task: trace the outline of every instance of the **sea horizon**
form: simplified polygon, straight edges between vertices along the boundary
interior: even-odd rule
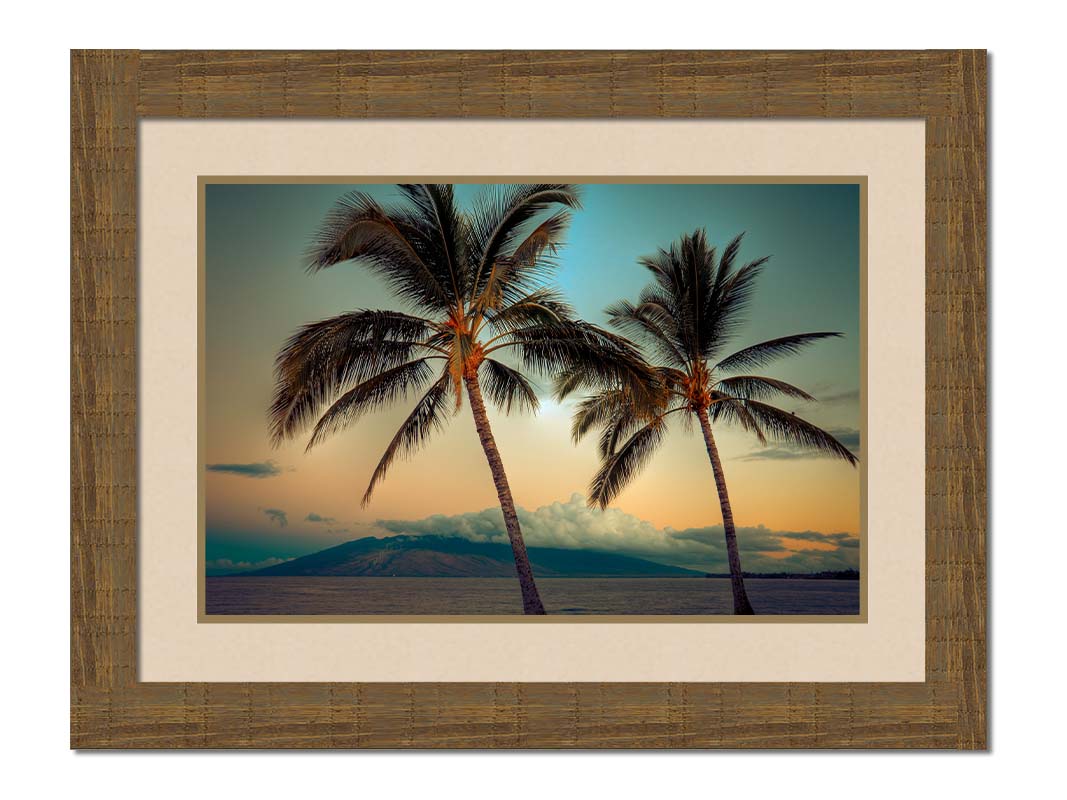
[[[515,578],[493,577],[484,578],[287,576],[218,576],[205,579],[205,614],[209,616],[260,615],[264,616],[311,615],[352,616],[374,615],[445,616],[522,615],[522,599]],[[537,579],[548,615],[696,616],[701,615],[730,616],[733,612],[730,578],[678,577],[626,577],[592,578],[571,577]],[[746,586],[757,615],[785,615],[854,616],[860,614],[860,581],[783,578],[746,578]]]

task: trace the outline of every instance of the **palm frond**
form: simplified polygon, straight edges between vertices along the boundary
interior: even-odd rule
[[[379,409],[405,396],[408,392],[419,389],[430,377],[432,371],[426,357],[402,364],[372,377],[342,395],[323,413],[314,428],[306,448],[309,451],[328,436],[346,426],[365,413]]]
[[[447,420],[448,396],[452,386],[450,376],[443,374],[426,392],[400,427],[390,442],[374,471],[361,501],[363,508],[368,504],[375,488],[383,479],[397,456],[406,456],[413,453],[428,440],[434,432],[442,430]]]
[[[641,308],[642,312],[647,314],[677,342],[677,324],[678,312],[676,298],[664,291],[658,286],[651,284],[642,289],[638,297],[637,305]]]
[[[766,445],[766,437],[757,420],[749,410],[749,403],[720,393],[713,393],[713,403],[709,410],[709,414],[711,422],[725,422],[739,425],[742,429],[756,436],[761,445]]]
[[[681,238],[679,249],[685,279],[682,285],[684,294],[679,299],[678,306],[685,322],[684,339],[687,343],[692,360],[704,355],[715,342],[714,330],[709,326],[706,317],[707,298],[713,294],[717,272],[716,259],[716,248],[709,246],[705,229],[697,229],[694,233]]]
[[[562,369],[555,372],[553,397],[559,402],[582,391],[589,393],[582,402],[608,402],[609,397],[618,398],[647,421],[663,411],[672,394],[677,394],[677,383],[684,375],[683,371],[670,367],[656,367],[646,362],[637,348],[623,337],[598,329],[598,334],[604,338],[598,344],[603,363],[597,363],[596,354],[581,353]]]
[[[723,291],[732,276],[730,268],[740,237],[727,247],[728,262],[724,265],[717,258],[717,249],[709,244],[705,229],[697,229],[693,233],[684,235],[666,249],[660,249],[656,254],[639,259],[639,263],[653,273],[656,282],[642,293],[641,306],[658,307],[660,314],[660,327],[668,334],[676,348],[692,363],[705,356],[718,341],[714,322],[724,297]]]
[[[571,218],[569,211],[558,211],[541,223],[518,244],[510,255],[499,256],[490,267],[490,273],[478,298],[479,305],[483,308],[498,307],[502,304],[516,301],[552,274],[557,266],[555,255]]]
[[[597,443],[597,452],[602,461],[616,455],[620,442],[625,441],[645,425],[651,424],[651,420],[646,417],[639,416],[631,412],[619,414],[612,418],[601,430]]]
[[[624,299],[608,307],[605,312],[611,325],[623,333],[632,337],[659,360],[679,366],[687,364],[686,356],[682,353],[677,337],[672,335],[671,330],[674,326],[674,320],[662,305],[651,301],[636,305]]]
[[[673,298],[677,297],[684,293],[682,286],[684,278],[681,272],[681,266],[676,248],[673,243],[668,249],[661,248],[651,255],[640,257],[637,262],[652,273],[655,283],[664,294]]]
[[[714,278],[708,290],[699,297],[698,301],[702,304],[699,319],[706,332],[706,340],[711,343],[716,334],[716,320],[728,312],[727,294],[726,289],[734,277],[733,263],[739,251],[744,235],[743,231],[728,243],[714,268]]]
[[[720,371],[730,372],[744,368],[760,367],[780,357],[796,354],[806,346],[818,340],[843,336],[840,332],[816,332],[791,335],[766,341],[745,348],[719,361],[716,366]]]
[[[528,234],[522,242],[517,245],[512,253],[501,260],[510,268],[509,273],[514,275],[516,270],[535,264],[546,251],[553,252],[559,243],[571,220],[571,213],[565,209],[553,214],[541,223]]]
[[[465,298],[469,289],[470,276],[465,252],[467,229],[465,217],[455,204],[454,184],[400,184],[399,189],[417,208],[427,230],[426,239],[435,245],[430,267],[445,273],[438,278],[451,289],[451,297],[455,300]]]
[[[661,358],[680,364],[679,356],[691,363],[712,358],[745,321],[744,315],[754,290],[755,282],[768,258],[760,258],[735,270],[734,264],[739,254],[744,233],[730,241],[718,258],[716,248],[709,244],[704,229],[698,229],[691,234],[684,235],[667,249],[661,249],[654,255],[640,259],[640,263],[653,273],[655,281],[643,290],[639,302],[631,307],[640,311],[639,320],[633,320],[634,313],[620,304],[612,307],[612,322],[631,333],[646,325],[644,344],[648,346],[650,336],[658,340],[656,346]],[[659,332],[646,330],[649,322],[653,322]]]
[[[495,263],[513,251],[528,222],[553,205],[562,205],[572,209],[580,208],[577,186],[569,184],[517,184],[513,185],[496,185],[488,188],[475,201],[468,236],[468,250],[472,267],[472,293],[476,296],[485,291]]]
[[[730,279],[735,274],[733,270],[734,262],[739,252],[745,233],[743,232],[734,237],[727,245],[719,258],[716,275],[716,282],[721,286],[725,285]]]
[[[654,380],[651,370],[634,346],[623,338],[589,323],[577,320],[566,320],[556,323],[529,326],[510,332],[502,342],[486,351],[517,347],[523,367],[548,375],[563,373],[574,376],[578,370],[584,371],[586,381],[596,385],[609,385],[620,382],[631,383],[636,391],[645,391]]]
[[[318,409],[335,395],[349,386],[410,360],[413,355],[431,353],[436,347],[431,341],[434,324],[427,320],[398,312],[362,310],[340,315],[303,326],[285,342],[274,361],[275,385],[268,420],[272,440],[275,446],[307,425]]]
[[[609,389],[582,399],[577,405],[572,418],[571,434],[573,442],[578,443],[592,430],[607,426],[620,417],[635,417],[635,408],[630,393],[620,389]]]
[[[640,471],[648,462],[658,446],[662,443],[666,430],[666,425],[663,420],[657,420],[642,427],[611,455],[605,459],[590,483],[589,505],[605,508]]]
[[[754,417],[770,439],[795,445],[841,459],[855,466],[858,461],[856,456],[828,432],[809,422],[793,414],[773,406],[752,400],[745,402],[745,408]]]
[[[478,371],[482,377],[486,393],[495,406],[506,414],[510,414],[513,407],[521,411],[537,412],[540,405],[537,395],[530,383],[520,372],[496,360],[486,358],[480,366]]]
[[[703,351],[704,358],[711,359],[720,352],[727,341],[734,336],[746,320],[746,313],[755,290],[755,282],[770,257],[764,257],[748,263],[729,276],[706,310],[708,338],[707,345]]]
[[[742,399],[755,399],[759,400],[773,398],[779,396],[790,397],[812,402],[815,398],[800,388],[781,380],[758,376],[741,375],[721,379],[716,383],[716,388],[729,395]]]
[[[308,270],[314,272],[350,260],[358,260],[384,279],[398,296],[420,307],[438,310],[454,305],[457,299],[435,252],[438,248],[431,225],[409,209],[398,208],[386,209],[364,192],[352,191],[339,198],[313,238],[308,257]]]
[[[556,372],[553,381],[553,399],[560,402],[584,388],[590,388],[588,375],[579,367],[575,365]]]
[[[602,430],[598,442],[598,453],[603,460],[615,455],[620,442],[635,434],[643,425],[654,424],[664,425],[669,415],[690,411],[688,407],[683,405],[665,410],[665,406],[637,408],[632,409],[630,413],[616,415]],[[689,430],[691,414],[683,413],[682,418],[687,431]]]
[[[573,310],[557,289],[550,287],[542,287],[516,299],[498,310],[491,311],[486,314],[485,320],[490,330],[497,334],[502,334],[520,329],[525,326],[534,325],[549,325],[563,322],[573,318]]]

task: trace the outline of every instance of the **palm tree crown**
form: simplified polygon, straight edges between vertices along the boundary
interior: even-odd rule
[[[276,444],[297,434],[317,417],[307,448],[311,448],[369,411],[377,410],[414,392],[424,391],[375,469],[363,499],[365,505],[397,455],[413,452],[461,406],[463,378],[476,375],[492,402],[503,411],[538,409],[539,400],[527,376],[502,358],[512,355],[521,368],[547,374],[574,365],[606,377],[617,374],[602,357],[602,347],[626,356],[621,339],[575,318],[573,310],[545,280],[555,266],[554,253],[569,220],[568,209],[580,207],[576,187],[563,184],[494,186],[479,198],[473,213],[463,213],[456,204],[452,185],[400,185],[405,202],[389,209],[359,191],[341,197],[315,237],[308,268],[311,273],[355,259],[381,276],[412,311],[358,310],[303,326],[285,344],[276,358],[274,399],[270,411],[270,430]],[[530,222],[554,205],[566,207],[534,225]]]
[[[802,333],[760,342],[725,356],[721,353],[742,323],[766,256],[735,268],[743,234],[733,239],[719,257],[701,229],[639,262],[652,273],[653,281],[641,293],[637,302],[620,301],[607,310],[611,324],[638,344],[654,367],[655,389],[636,397],[627,381],[610,383],[579,402],[571,427],[575,441],[600,428],[599,450],[603,463],[591,483],[590,503],[605,507],[641,469],[664,438],[670,417],[679,413],[690,423],[705,412],[711,421],[736,423],[766,444],[768,438],[820,451],[856,464],[856,456],[826,431],[767,402],[783,398],[814,400],[806,391],[776,378],[747,374],[750,370],[795,353],[814,341],[842,335],[834,332]],[[557,383],[557,393],[561,398],[592,384],[595,379],[575,369],[564,373]]]

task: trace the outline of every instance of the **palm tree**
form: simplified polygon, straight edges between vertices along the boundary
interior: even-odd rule
[[[596,390],[578,403],[572,422],[572,434],[576,443],[593,429],[600,429],[599,450],[602,462],[590,485],[589,504],[605,508],[643,467],[664,439],[672,415],[681,414],[688,427],[696,420],[704,437],[721,508],[730,571],[735,614],[754,614],[745,590],[733,516],[723,469],[713,433],[713,423],[733,423],[754,434],[763,445],[770,439],[812,449],[857,464],[856,456],[830,434],[815,425],[767,402],[783,398],[814,401],[807,392],[783,381],[748,373],[781,357],[792,355],[813,342],[842,334],[830,332],[803,333],[760,342],[723,357],[722,352],[743,321],[760,271],[769,258],[761,258],[734,269],[743,234],[732,240],[717,259],[716,250],[708,245],[705,230],[698,230],[639,262],[652,273],[653,281],[642,291],[636,304],[625,300],[606,309],[612,326],[633,339],[651,363],[652,385],[635,393],[632,381],[615,379],[603,384],[600,378],[575,369],[564,372],[557,380],[557,395],[561,398],[581,389]]]
[[[364,507],[396,458],[412,454],[461,409],[465,390],[493,479],[513,553],[526,614],[545,614],[528,558],[512,494],[486,411],[482,390],[500,411],[536,411],[540,401],[523,369],[547,374],[578,367],[609,381],[626,373],[613,371],[628,360],[633,375],[640,357],[619,338],[576,318],[557,290],[544,283],[554,267],[554,254],[569,220],[569,210],[581,207],[576,187],[566,184],[498,185],[486,190],[468,213],[457,207],[453,185],[400,185],[401,202],[388,208],[358,190],[341,196],[314,238],[307,265],[311,273],[348,261],[358,262],[380,276],[411,311],[357,310],[303,326],[286,342],[276,358],[274,398],[269,413],[270,432],[275,446],[314,423],[307,450],[368,413],[418,393],[417,402],[386,448],[361,499]]]

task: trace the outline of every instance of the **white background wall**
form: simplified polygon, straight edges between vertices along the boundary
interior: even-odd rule
[[[615,4],[568,1],[436,3],[196,2],[176,3],[17,3],[4,8],[4,127],[3,238],[2,387],[3,571],[2,748],[5,796],[141,797],[310,797],[327,793],[367,797],[472,797],[527,798],[699,796],[784,797],[926,797],[952,793],[981,797],[1043,796],[1061,787],[1062,749],[1054,729],[1064,712],[1062,648],[1064,560],[1062,362],[1053,354],[1064,314],[1064,169],[1054,150],[1064,139],[1060,29],[1048,3],[820,2],[758,3],[670,2]],[[992,443],[992,755],[914,754],[119,754],[75,754],[68,752],[68,286],[68,51],[70,47],[221,48],[872,48],[985,47],[991,50],[991,126]]]

